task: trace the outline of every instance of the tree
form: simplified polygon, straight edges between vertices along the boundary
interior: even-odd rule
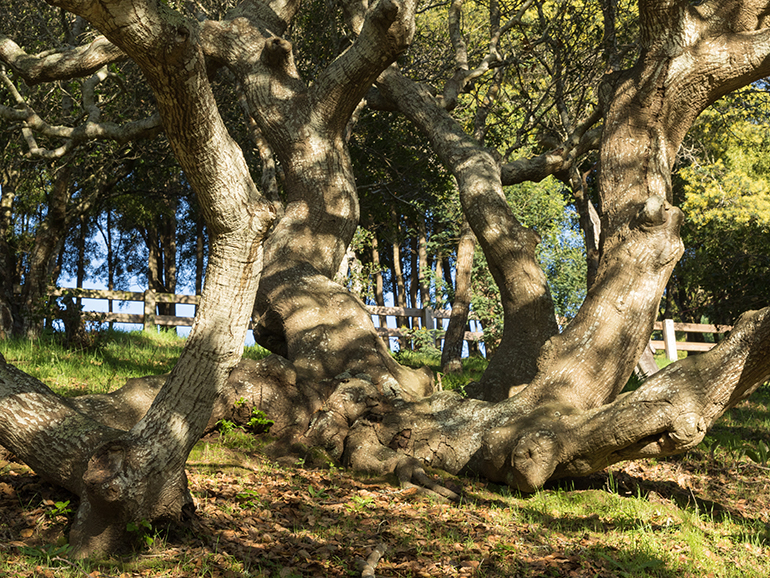
[[[488,9],[490,38],[474,67],[461,30],[463,2],[451,3],[448,20],[455,67],[442,93],[404,74],[394,63],[410,42],[414,24],[414,4],[382,0],[369,7],[351,0],[341,5],[352,39],[308,84],[297,70],[291,45],[283,36],[300,7],[294,3],[246,2],[223,18],[199,21],[151,0],[50,1],[85,18],[103,34],[86,47],[31,57],[8,38],[0,35],[0,58],[28,83],[91,73],[110,62],[132,58],[153,90],[165,133],[206,218],[212,246],[203,298],[192,333],[177,365],[149,405],[156,382],[134,382],[108,397],[65,403],[43,385],[0,362],[0,442],[41,473],[82,496],[71,538],[79,554],[112,551],[123,537],[127,521],[179,516],[188,503],[183,467],[188,451],[213,418],[233,414],[237,395],[275,420],[276,451],[313,447],[360,471],[395,472],[404,483],[417,483],[452,499],[458,496],[430,481],[421,468],[425,463],[454,472],[474,472],[527,492],[561,476],[586,474],[627,458],[675,454],[698,444],[714,420],[770,377],[770,308],[744,314],[731,334],[711,352],[672,364],[629,394],[620,394],[648,341],[665,286],[681,253],[681,211],[672,205],[671,166],[685,134],[699,113],[718,98],[770,73],[770,33],[767,1],[639,1],[637,18],[618,18],[615,3],[525,1],[511,9],[493,2]],[[457,180],[461,205],[501,293],[505,333],[478,390],[481,400],[433,390],[428,374],[403,368],[390,357],[361,302],[333,280],[359,221],[358,197],[346,141],[348,124],[364,95],[370,105],[398,111],[424,133],[438,158]],[[515,219],[502,187],[555,174],[566,180],[583,155],[597,146],[600,167],[597,184],[602,235],[595,279],[573,321],[559,334],[550,291],[537,259],[538,234]],[[532,60],[543,63],[543,97],[526,102],[527,113],[517,133],[524,137],[545,128],[554,133],[558,147],[514,160],[481,144],[476,131],[490,130],[507,71],[522,71]],[[221,68],[240,88],[248,115],[263,142],[263,176],[269,173],[270,150],[283,172],[284,212],[271,228],[277,210],[259,194],[240,148],[227,132],[208,80]],[[259,364],[243,362],[235,369],[252,301],[258,337],[276,353]],[[620,22],[637,24],[639,52],[634,64],[624,69],[616,38]],[[489,77],[470,124],[449,114],[482,77]],[[589,53],[558,35],[585,21],[591,24],[579,38],[600,47]],[[582,87],[577,77],[598,68],[614,71]],[[573,54],[593,54],[591,60],[570,61]],[[603,26],[603,39],[595,36],[597,17]]]
[[[688,251],[676,268],[669,289],[668,301],[679,305],[676,311],[686,321],[700,322],[703,317],[714,323],[728,324],[744,310],[760,307],[767,301],[767,294],[760,289],[767,286],[770,257],[767,250],[770,215],[770,171],[765,152],[770,144],[767,129],[768,92],[757,86],[752,86],[723,98],[701,115],[687,139],[686,147],[680,155],[683,166],[675,173],[674,194],[681,197],[681,205],[686,217],[682,233]]]

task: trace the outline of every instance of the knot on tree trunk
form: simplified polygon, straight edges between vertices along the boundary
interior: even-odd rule
[[[705,419],[699,414],[695,412],[688,412],[681,414],[674,419],[672,429],[668,435],[676,445],[678,449],[684,449],[688,447],[693,447],[701,442],[707,430],[707,424]]]
[[[638,213],[638,217],[641,227],[653,227],[663,225],[667,219],[666,213],[667,209],[665,199],[655,195],[647,199]]]
[[[542,430],[526,435],[519,440],[511,455],[511,465],[512,469],[508,477],[510,486],[518,487],[520,491],[532,492],[543,485],[552,475],[558,463],[559,446],[555,433],[547,430]]]
[[[273,68],[281,68],[287,70],[293,65],[292,52],[292,46],[290,42],[279,37],[273,37],[265,41],[261,57],[262,62],[267,66]]]
[[[386,40],[392,45],[387,51],[383,51],[383,62],[389,59],[388,52],[393,57],[407,49],[412,39],[414,31],[414,21],[411,15],[414,8],[414,2],[400,0],[380,0],[373,8],[371,14],[371,23],[387,32]],[[366,35],[365,27],[361,34]]]
[[[639,209],[634,220],[634,227],[643,233],[641,242],[648,247],[649,254],[654,256],[654,262],[657,267],[665,267],[674,260],[678,260],[683,252],[683,245],[679,235],[680,228],[684,219],[682,211],[660,196],[654,195],[648,198]]]
[[[561,444],[556,433],[549,429],[522,427],[522,423],[515,423],[510,425],[490,430],[484,437],[481,449],[482,462],[481,466],[482,474],[494,481],[506,484],[523,492],[533,492],[547,481],[554,472],[561,456]],[[529,432],[522,435],[522,431]]]
[[[139,505],[129,499],[130,481],[127,475],[129,467],[127,445],[120,441],[113,441],[101,446],[89,460],[87,469],[83,476],[84,490],[80,507],[70,535],[70,543],[75,557],[84,558],[103,553],[123,550],[128,542],[127,529],[130,514],[135,512]]]
[[[125,492],[128,481],[126,476],[129,465],[127,458],[127,447],[121,442],[111,442],[100,447],[89,460],[88,467],[83,477],[84,485],[92,505],[113,505],[126,496]]]

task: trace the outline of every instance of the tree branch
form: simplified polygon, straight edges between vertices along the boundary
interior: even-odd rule
[[[482,76],[496,65],[503,63],[503,58],[499,50],[500,38],[516,24],[520,24],[525,13],[533,4],[535,0],[526,0],[516,13],[501,27],[499,23],[499,9],[493,11],[494,3],[490,9],[490,39],[487,53],[478,65],[473,69],[469,68],[467,49],[460,26],[463,0],[455,0],[450,4],[448,20],[450,39],[455,52],[455,72],[452,78],[447,80],[443,93],[439,100],[440,105],[447,110],[453,110],[457,104],[457,99],[467,88],[470,83]]]
[[[414,31],[414,13],[416,1],[412,0],[378,0],[368,11],[354,43],[325,69],[311,89],[313,95],[327,117],[329,124],[338,125],[343,121],[342,126],[335,126],[335,129],[343,130],[356,107],[375,81],[378,75],[406,49],[411,41]]]
[[[591,150],[597,150],[601,142],[602,126],[595,126],[601,119],[601,111],[597,108],[589,117],[576,128],[564,143],[562,147],[527,159],[518,159],[503,165],[501,171],[501,177],[503,185],[512,185],[527,181],[539,182],[548,176],[568,171],[575,161]]]
[[[564,463],[556,469],[557,477],[568,475],[584,475],[622,460],[671,455],[685,451],[699,444],[706,432],[723,413],[753,393],[759,386],[770,378],[770,308],[743,314],[726,339],[709,352],[688,357],[668,366],[649,379],[637,390],[620,397],[614,403],[565,421],[565,431],[569,431]]]
[[[29,106],[4,70],[0,69],[0,81],[8,89],[17,105],[14,109],[0,104],[0,118],[13,122],[23,123],[22,133],[27,144],[29,156],[50,160],[63,157],[82,143],[92,140],[111,140],[120,144],[141,138],[152,138],[161,132],[161,124],[158,112],[147,118],[120,125],[110,122],[98,122],[101,112],[94,97],[94,89],[107,75],[106,69],[102,68],[83,84],[83,107],[88,113],[86,121],[81,125],[74,127],[48,124]],[[36,134],[50,138],[65,140],[65,144],[53,149],[40,147],[37,143]]]
[[[99,36],[88,45],[54,52],[47,52],[42,55],[29,55],[12,40],[4,34],[0,34],[0,61],[4,62],[22,77],[28,85],[33,85],[58,80],[64,80],[91,75],[101,68],[108,64],[122,61],[128,58],[125,53],[103,36]]]

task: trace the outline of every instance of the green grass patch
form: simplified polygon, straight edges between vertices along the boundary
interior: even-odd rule
[[[168,373],[175,366],[186,340],[170,330],[125,332],[116,330],[105,330],[93,349],[66,349],[59,335],[47,335],[35,341],[19,338],[0,340],[0,352],[8,363],[41,380],[59,394],[67,396],[109,392],[119,388],[130,378]],[[269,355],[268,351],[258,345],[244,348],[244,358],[260,359]]]

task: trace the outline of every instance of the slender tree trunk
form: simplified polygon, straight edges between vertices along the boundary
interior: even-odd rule
[[[407,306],[406,299],[406,289],[402,270],[401,259],[400,241],[396,237],[391,244],[392,250],[392,289],[396,306],[404,308]],[[398,328],[410,328],[410,317],[400,316],[396,318]],[[401,349],[410,349],[411,340],[406,337],[401,337],[399,340]]]
[[[428,272],[430,271],[430,265],[428,260],[427,235],[427,228],[425,216],[418,216],[418,255],[419,259],[418,274],[421,308],[427,308],[430,304],[430,292]]]
[[[600,218],[589,196],[586,176],[581,174],[576,167],[570,174],[570,181],[579,217],[579,224],[583,232],[586,252],[587,277],[587,290],[593,285],[596,279],[600,258],[601,225]]]
[[[14,255],[8,240],[10,236],[12,219],[11,220],[13,202],[15,189],[8,171],[4,171],[2,186],[0,190],[0,339],[4,339],[12,334],[14,329],[14,285],[16,281],[16,268]]]
[[[502,400],[509,396],[516,386],[528,383],[537,373],[537,355],[547,340],[558,332],[553,306],[545,276],[536,259],[535,252],[540,239],[533,231],[522,226],[511,213],[502,188],[500,167],[490,152],[479,145],[438,105],[429,88],[404,78],[395,68],[389,68],[378,80],[378,85],[392,103],[430,138],[434,150],[457,179],[463,211],[485,253],[490,270],[500,290],[504,311],[504,333],[499,349],[506,353],[493,357],[483,377],[481,395],[488,400]]]
[[[457,252],[457,260],[455,272],[456,283],[455,288],[455,298],[452,304],[452,310],[448,327],[445,336],[444,346],[442,351],[441,364],[443,373],[457,373],[462,372],[461,358],[464,340],[464,335],[468,322],[471,294],[471,278],[475,238],[467,220],[463,218]]]
[[[420,281],[419,274],[419,269],[421,265],[419,261],[418,241],[415,237],[411,241],[409,251],[410,276],[409,281],[409,307],[416,308],[420,308],[421,304],[419,298]],[[416,327],[416,323],[412,325]]]
[[[436,301],[442,309],[443,308],[445,293],[443,285],[444,284],[443,277],[443,273],[442,256],[439,254],[435,256],[433,273],[434,281],[434,286]]]
[[[116,265],[115,260],[113,239],[112,216],[111,218],[112,212],[108,209],[106,213],[106,230],[105,241],[107,248],[108,290],[113,292],[115,289],[115,271]],[[108,309],[109,313],[113,313],[114,302],[111,298],[108,302]],[[109,328],[113,329],[114,325],[114,321],[110,321]]]
[[[67,206],[71,193],[70,170],[65,167],[58,170],[53,180],[51,193],[49,197],[46,217],[39,225],[36,231],[34,243],[28,259],[28,264],[22,294],[22,299],[24,310],[24,327],[23,334],[29,339],[36,339],[42,332],[47,300],[46,294],[55,263],[55,259],[64,240],[61,231],[66,230],[67,222]]]
[[[441,270],[443,275],[443,281],[447,289],[454,287],[454,281],[452,278],[452,271],[450,258],[447,254],[442,257],[442,266]]]
[[[163,278],[163,283],[164,291],[170,293],[176,293],[176,288],[177,266],[176,261],[177,257],[176,236],[177,228],[176,211],[177,205],[176,200],[169,201],[169,212],[162,216],[159,232],[160,251],[162,252]],[[159,312],[164,315],[175,315],[175,304],[171,303],[159,304]]]
[[[80,216],[79,221],[77,244],[76,286],[78,288],[83,288],[86,274],[86,252],[87,226],[85,216]],[[77,298],[76,303],[79,308],[82,304],[82,298]]]
[[[379,307],[385,307],[383,283],[382,266],[380,261],[379,246],[379,242],[375,231],[372,236],[372,242],[371,257],[374,270],[374,296],[375,302]],[[385,328],[387,327],[387,316],[379,316],[379,326]]]

